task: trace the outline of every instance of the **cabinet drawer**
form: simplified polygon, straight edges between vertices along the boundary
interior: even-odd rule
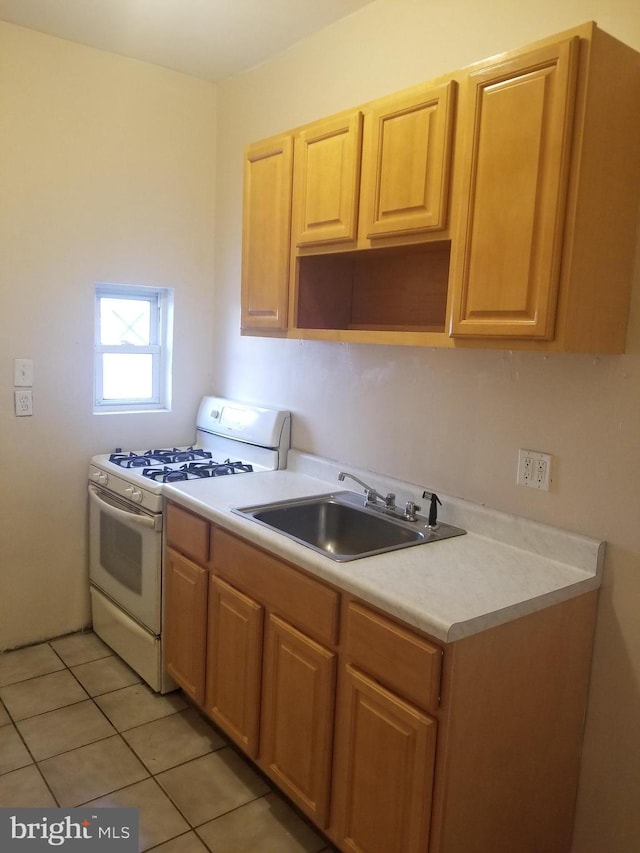
[[[382,683],[426,710],[434,711],[438,707],[439,697],[442,654],[441,649],[379,614],[351,601],[347,608],[345,647],[349,659]]]
[[[238,588],[265,604],[297,627],[302,627],[307,634],[327,644],[336,644],[338,635],[339,605],[339,594],[246,542],[216,527],[212,527],[211,541],[212,565],[214,571]]]
[[[206,564],[209,559],[209,525],[207,521],[173,504],[169,503],[167,507],[166,518],[166,536],[167,544],[182,553],[190,557],[199,563]]]

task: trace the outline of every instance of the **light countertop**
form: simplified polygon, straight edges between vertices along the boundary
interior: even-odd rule
[[[237,535],[380,608],[441,641],[451,642],[600,587],[605,543],[442,495],[439,519],[466,529],[466,535],[345,562],[337,562],[253,521],[230,512],[234,508],[346,490],[357,484],[337,482],[338,463],[290,451],[287,470],[166,484],[164,496]],[[408,499],[420,501],[420,488],[386,478],[382,475],[349,469],[380,491],[395,491],[400,507]]]

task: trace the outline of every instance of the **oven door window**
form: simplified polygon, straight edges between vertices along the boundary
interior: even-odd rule
[[[125,525],[118,520],[101,512],[100,517],[100,563],[104,570],[131,592],[138,595],[142,594],[142,560],[143,538],[141,533]]]

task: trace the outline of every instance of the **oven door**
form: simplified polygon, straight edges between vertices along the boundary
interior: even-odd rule
[[[161,628],[161,571],[162,549],[162,515],[149,513],[93,485],[89,485],[90,510],[89,517],[89,548],[90,552],[89,573],[91,583],[100,589],[119,606],[155,635],[159,635]]]

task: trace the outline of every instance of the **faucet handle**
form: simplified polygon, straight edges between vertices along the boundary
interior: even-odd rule
[[[404,514],[406,519],[410,521],[413,521],[417,520],[417,513],[421,510],[421,506],[412,501],[407,501],[405,506],[405,510]]]

